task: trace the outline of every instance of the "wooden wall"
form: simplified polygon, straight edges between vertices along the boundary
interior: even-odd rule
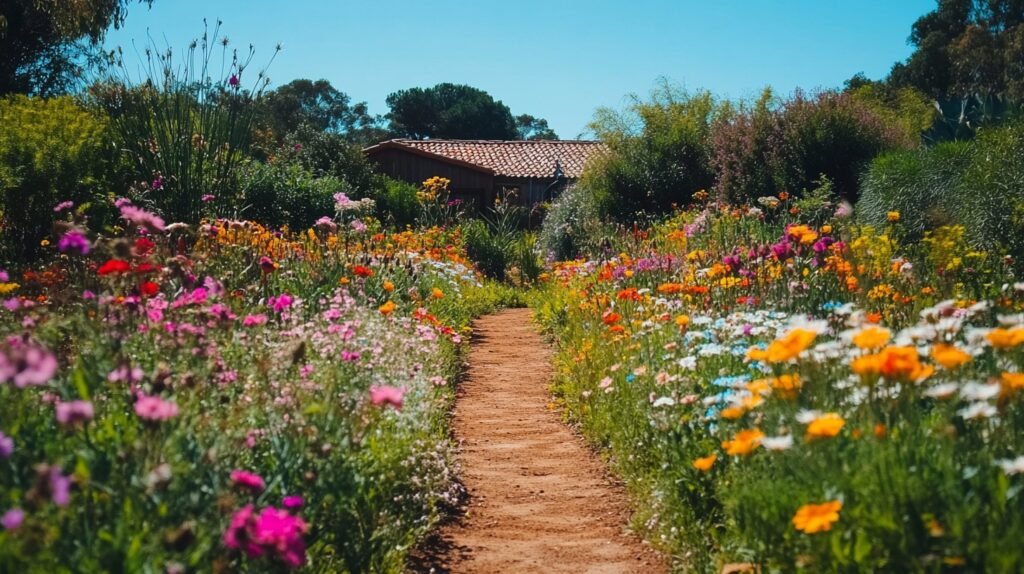
[[[493,199],[494,179],[492,175],[396,149],[384,149],[373,154],[370,158],[378,167],[381,172],[389,176],[419,186],[423,181],[436,176],[446,178],[451,181],[450,187],[453,197],[476,203],[478,207]]]

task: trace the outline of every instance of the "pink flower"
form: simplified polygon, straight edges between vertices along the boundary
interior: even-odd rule
[[[259,475],[243,470],[236,469],[231,472],[230,476],[230,480],[236,485],[256,492],[260,492],[265,489],[265,482]]]
[[[304,499],[300,496],[295,495],[284,497],[282,501],[282,506],[289,509],[300,508],[304,505]]]
[[[66,507],[70,501],[70,491],[71,481],[70,477],[64,476],[59,467],[55,466],[50,468],[48,480],[51,497],[52,502],[59,507]]]
[[[370,391],[372,405],[379,406],[389,405],[398,410],[402,409],[403,403],[403,399],[406,389],[387,385],[371,386]]]
[[[178,415],[179,411],[178,407],[174,402],[162,400],[159,396],[139,396],[134,406],[134,411],[141,419],[151,421],[166,421]]]
[[[24,511],[19,508],[13,508],[5,512],[0,519],[0,525],[7,531],[13,531],[18,529],[23,522],[25,515]]]
[[[64,201],[59,203],[55,206],[53,210],[56,214],[66,210],[72,209],[74,206],[74,201]]]
[[[215,200],[217,196],[210,194],[205,194],[201,196],[201,201],[204,202],[211,202]]]
[[[57,420],[61,425],[68,426],[86,422],[90,420],[94,417],[94,408],[91,402],[87,401],[76,400],[68,402],[58,402],[55,407]]]
[[[0,432],[0,458],[9,458],[13,454],[14,448],[14,442],[12,438],[7,436],[2,432]]]
[[[337,224],[330,218],[325,216],[320,218],[315,222],[314,226],[321,231],[325,233],[329,233],[333,232],[337,230]]]
[[[268,319],[266,315],[262,314],[257,314],[255,315],[250,315],[246,316],[243,320],[243,326],[248,327],[256,326],[265,324]]]
[[[229,548],[236,550],[243,550],[251,557],[257,557],[262,555],[263,549],[256,543],[250,539],[249,531],[253,516],[253,505],[248,505],[235,513],[232,517],[230,523],[223,536],[223,543]]]
[[[350,225],[353,230],[358,233],[364,233],[367,229],[367,225],[363,222],[359,220],[353,220]]]
[[[291,307],[294,301],[293,297],[287,293],[282,293],[280,296],[272,297],[268,300],[268,303],[276,313],[280,313]]]
[[[163,219],[156,215],[130,204],[119,205],[122,218],[139,227],[152,232],[162,232],[165,228],[165,223]]]
[[[4,269],[0,269],[0,282],[8,282],[10,279],[9,273],[5,270]]]
[[[287,566],[293,568],[301,566],[305,563],[305,546],[302,537],[308,529],[307,524],[300,518],[292,515],[286,511],[270,507],[263,509],[257,517],[251,504],[234,513],[222,540],[228,548],[244,551],[249,557],[259,557],[268,554],[277,559]]]
[[[117,383],[119,382],[136,383],[141,381],[144,377],[144,371],[138,367],[131,367],[128,365],[121,365],[108,374],[108,381]]]
[[[38,344],[15,337],[7,339],[6,348],[0,347],[0,383],[12,381],[16,387],[21,388],[29,386],[46,384],[55,374],[58,368],[56,357],[47,349]]]
[[[228,81],[229,86],[236,89],[240,86],[240,77],[236,74],[232,74]]]

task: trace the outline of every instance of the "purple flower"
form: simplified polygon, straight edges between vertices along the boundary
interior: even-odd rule
[[[785,240],[783,240],[771,246],[771,251],[779,261],[784,261],[794,256],[795,254],[789,242]]]
[[[19,299],[15,297],[11,297],[4,301],[3,304],[4,308],[11,312],[15,311],[21,307],[21,303]]]
[[[52,503],[60,507],[66,507],[70,501],[70,494],[71,478],[63,475],[59,467],[53,465],[49,472],[49,485]]]
[[[237,89],[240,85],[240,78],[237,74],[232,74],[228,81],[229,87]]]
[[[135,413],[143,420],[160,422],[168,420],[178,415],[179,411],[177,405],[172,402],[162,400],[160,397],[143,395],[138,398],[134,407]]]
[[[76,400],[68,402],[58,402],[55,407],[57,420],[61,425],[66,426],[75,425],[89,421],[94,417],[94,408],[91,402],[87,401]]]
[[[0,282],[7,282],[10,280],[10,276],[6,270],[0,269]]]
[[[154,179],[151,184],[151,189],[158,191],[163,189],[165,185],[165,178],[161,175],[157,175]]]
[[[64,201],[59,203],[55,206],[53,210],[56,214],[66,210],[72,209],[74,206],[74,201]]]
[[[87,255],[91,249],[91,245],[87,237],[82,233],[76,230],[72,230],[64,234],[58,241],[58,248],[61,253],[71,253],[81,255]]]
[[[17,388],[45,384],[55,375],[58,368],[57,359],[49,350],[33,342],[29,342],[16,338],[8,338],[6,348],[0,348],[0,383],[12,381]]]
[[[12,438],[7,436],[2,432],[0,432],[0,458],[9,458],[13,454],[14,448],[14,442]]]
[[[18,529],[23,522],[25,515],[24,511],[19,508],[12,508],[5,512],[0,519],[0,525],[7,531],[13,531]]]

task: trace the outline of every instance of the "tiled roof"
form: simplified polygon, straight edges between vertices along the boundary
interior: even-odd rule
[[[578,178],[589,161],[607,149],[603,143],[594,141],[572,140],[511,141],[493,140],[425,140],[393,139],[369,148],[365,151],[370,154],[380,150],[397,148],[435,157],[443,161],[447,159],[492,171],[497,176],[516,178],[552,178],[555,170],[556,161],[560,162],[564,175],[569,178]]]

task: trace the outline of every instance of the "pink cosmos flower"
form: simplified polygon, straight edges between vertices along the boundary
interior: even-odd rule
[[[268,319],[266,315],[262,314],[258,314],[254,315],[247,315],[243,320],[243,326],[248,327],[256,326],[265,324]]]
[[[268,300],[268,303],[275,312],[280,313],[291,307],[294,301],[293,297],[287,293],[282,293],[280,296],[272,297]]]
[[[18,529],[23,522],[25,515],[24,511],[19,508],[12,508],[5,512],[0,519],[0,525],[7,531],[13,531]]]
[[[116,383],[120,382],[135,383],[142,381],[144,377],[144,371],[138,367],[131,367],[128,365],[121,365],[108,374],[108,381]]]
[[[5,270],[4,269],[0,269],[0,282],[8,282],[10,279],[9,273]]]
[[[56,214],[66,210],[72,209],[74,206],[74,201],[64,201],[59,203],[55,206],[53,210]]]
[[[201,201],[206,202],[211,202],[215,200],[217,196],[210,194],[205,194],[201,196]]]
[[[66,507],[70,501],[70,491],[71,481],[70,477],[63,475],[59,467],[55,466],[50,468],[48,480],[51,497],[52,502],[59,507]]]
[[[158,216],[154,214],[130,204],[119,205],[122,218],[139,227],[152,232],[163,232],[166,226],[164,220]]]
[[[87,401],[78,400],[66,402],[58,402],[55,407],[57,422],[64,426],[68,426],[86,422],[90,420],[94,417],[94,408],[91,402]]]
[[[390,406],[398,410],[402,409],[404,396],[406,389],[387,385],[371,386],[370,391],[371,401],[374,406]]]
[[[364,233],[367,229],[367,225],[363,222],[359,220],[353,220],[350,225],[353,230],[358,233]]]
[[[265,482],[259,475],[244,470],[236,469],[231,472],[230,476],[230,480],[236,485],[256,492],[260,492],[265,489]]]
[[[160,422],[168,420],[178,415],[179,411],[178,407],[174,402],[162,400],[159,396],[139,396],[134,406],[135,413],[143,420]]]
[[[12,438],[7,436],[2,432],[0,432],[0,458],[9,458],[13,454],[14,448],[14,442]]]
[[[337,224],[330,218],[325,216],[320,218],[315,222],[314,226],[319,230],[326,233],[330,233],[337,230]]]
[[[282,501],[282,506],[288,509],[301,508],[304,504],[304,500],[302,496],[294,495],[284,497]]]
[[[0,347],[0,384],[11,380],[17,388],[45,384],[55,375],[58,368],[58,364],[56,358],[50,351],[39,344],[16,337],[7,338],[6,345]]]

